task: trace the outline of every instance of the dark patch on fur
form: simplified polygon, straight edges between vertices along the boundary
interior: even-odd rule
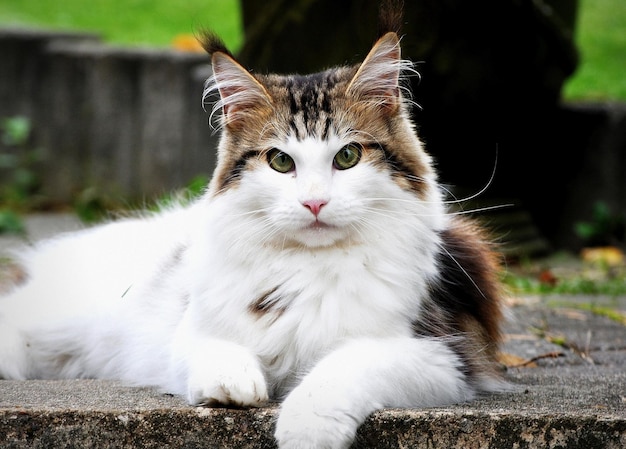
[[[293,116],[291,116],[291,117],[289,120],[289,127],[295,134],[295,136],[297,140],[301,140],[302,138],[298,129],[298,127]]]
[[[259,318],[271,314],[275,314],[280,315],[284,312],[284,308],[277,305],[281,302],[274,296],[279,287],[276,287],[264,293],[258,298],[250,303],[248,309],[251,313]]]
[[[17,263],[10,260],[6,262],[3,262],[0,268],[0,294],[5,294],[22,285],[29,279],[29,275],[25,268]]]
[[[327,116],[325,121],[323,130],[321,138],[322,140],[326,140],[328,137],[332,121],[330,117],[331,116]]]
[[[385,161],[388,166],[395,175],[402,177],[408,181],[412,189],[418,193],[422,191],[424,183],[420,176],[414,173],[409,166],[402,161],[398,156],[385,145],[376,145],[383,152]]]
[[[464,372],[470,379],[486,370],[494,372],[496,352],[501,337],[500,326],[502,315],[500,304],[501,290],[497,276],[498,268],[495,256],[486,243],[479,228],[468,221],[454,218],[451,226],[440,233],[442,249],[439,254],[438,259],[441,275],[430,284],[430,297],[424,302],[419,318],[414,324],[415,333],[423,336],[446,337],[449,345],[459,356],[464,363]]]
[[[257,150],[250,150],[243,153],[241,157],[234,163],[232,167],[224,178],[220,186],[220,191],[230,186],[234,182],[240,179],[242,173],[249,159],[254,158],[258,158],[261,152]]]
[[[294,94],[294,84],[295,84],[293,79],[288,79],[286,86],[288,92],[289,106],[291,116],[296,115],[299,111],[300,108],[298,103]]]

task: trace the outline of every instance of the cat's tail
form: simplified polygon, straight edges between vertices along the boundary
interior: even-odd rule
[[[7,323],[5,319],[0,316],[0,378],[15,380],[38,379],[60,379],[94,377],[89,369],[89,354],[84,345],[86,338],[77,338],[77,334],[86,334],[85,329],[77,329],[81,327],[89,327],[88,322],[82,323],[78,326],[71,323],[64,324],[60,323],[37,323],[37,328],[24,323]]]
[[[29,368],[28,358],[25,350],[27,347],[27,342],[18,328],[10,323],[7,323],[5,318],[0,315],[0,379],[24,380],[28,378]]]
[[[64,320],[60,319],[52,310],[46,307],[48,303],[32,301],[32,297],[38,292],[24,286],[15,290],[7,296],[0,299],[0,378],[16,380],[35,379],[51,379],[75,377],[82,377],[78,366],[84,338],[78,338],[72,330],[84,325],[79,316],[72,316]],[[58,309],[64,309],[63,305],[57,305]]]

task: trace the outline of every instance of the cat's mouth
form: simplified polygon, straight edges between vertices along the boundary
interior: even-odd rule
[[[343,234],[341,231],[341,227],[317,219],[302,227],[300,232],[296,238],[301,243],[310,248],[319,248],[334,245],[343,238]]]
[[[307,226],[304,228],[308,230],[313,230],[320,231],[326,229],[334,228],[335,226],[329,224],[319,220],[318,218]]]

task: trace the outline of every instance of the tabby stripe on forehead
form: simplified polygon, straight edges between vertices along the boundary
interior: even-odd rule
[[[331,106],[329,97],[326,91],[328,83],[327,75],[322,73],[306,77],[300,77],[296,76],[289,79],[286,85],[289,95],[289,102],[291,118],[289,123],[291,128],[296,133],[296,138],[300,139],[304,137],[303,133],[310,135],[314,134],[316,130],[320,133],[322,138],[326,138],[328,133],[329,125],[329,116],[331,113]]]
[[[241,157],[234,162],[231,169],[225,177],[221,185],[221,190],[225,189],[232,183],[240,179],[242,171],[243,171],[246,165],[248,160],[252,158],[259,158],[260,152],[256,150],[249,150],[241,155]]]
[[[329,132],[331,124],[331,120],[330,116],[327,116],[325,121],[323,130],[321,138],[322,140],[326,140],[328,137]]]

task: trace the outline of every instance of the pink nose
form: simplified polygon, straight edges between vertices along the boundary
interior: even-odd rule
[[[309,209],[314,215],[316,217],[318,216],[322,207],[327,204],[327,201],[323,200],[307,200],[302,202],[303,206]]]

